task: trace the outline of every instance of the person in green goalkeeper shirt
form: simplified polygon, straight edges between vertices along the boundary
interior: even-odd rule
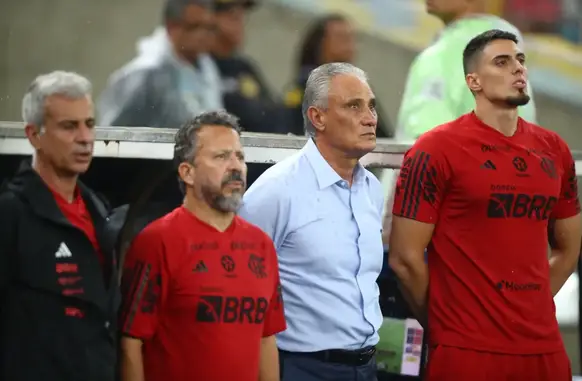
[[[461,57],[464,47],[475,36],[490,29],[498,29],[510,32],[518,36],[519,42],[523,45],[523,40],[517,28],[499,17],[485,13],[486,0],[426,0],[426,8],[428,13],[441,19],[445,26],[433,43],[416,57],[410,68],[396,127],[396,137],[404,141],[414,140],[423,133],[441,124],[453,120],[474,109],[474,98],[465,84]],[[533,100],[519,109],[520,116],[530,122],[536,123],[535,106]]]

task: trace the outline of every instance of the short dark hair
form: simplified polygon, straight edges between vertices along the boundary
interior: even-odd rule
[[[214,0],[166,0],[164,5],[163,12],[163,22],[165,23],[178,21],[182,19],[186,7],[192,5],[197,5],[206,8],[210,9],[214,9]]]
[[[239,124],[239,119],[235,116],[223,110],[215,111],[201,113],[193,119],[183,124],[178,130],[175,135],[175,143],[173,160],[176,169],[182,162],[193,162],[196,155],[197,141],[197,134],[204,126],[221,126],[231,128],[240,135],[242,129]],[[185,186],[180,177],[178,176],[179,187],[183,194],[185,193]]]
[[[482,33],[474,37],[466,46],[463,52],[463,64],[464,74],[467,75],[472,69],[476,59],[490,43],[496,40],[508,40],[518,44],[518,39],[516,35],[512,33],[496,29],[492,29]]]
[[[197,145],[196,137],[198,132],[205,126],[221,126],[231,128],[240,134],[241,130],[239,123],[239,119],[235,116],[223,110],[201,113],[193,119],[183,124],[178,130],[175,136],[174,159],[176,165],[188,161],[192,161],[195,157]]]

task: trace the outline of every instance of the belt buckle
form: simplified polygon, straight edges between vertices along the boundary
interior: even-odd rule
[[[367,363],[372,357],[374,355],[376,351],[375,347],[372,347],[358,354],[358,361],[361,363]]]

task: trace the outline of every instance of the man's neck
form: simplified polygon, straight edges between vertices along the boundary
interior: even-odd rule
[[[320,145],[314,140],[321,155],[340,177],[346,181],[351,185],[352,184],[354,171],[358,163],[358,159],[352,157],[348,157],[345,153],[339,151],[331,146],[320,141]]]
[[[32,167],[51,190],[57,193],[69,202],[73,201],[78,178],[78,176],[73,176],[63,177],[58,175],[52,167],[47,165],[35,158],[33,161]]]
[[[184,207],[202,221],[222,232],[228,229],[234,219],[235,213],[223,213],[211,207],[204,201],[197,198],[193,195],[187,194],[184,199]]]
[[[476,116],[487,125],[497,130],[506,136],[513,136],[517,129],[519,116],[517,107],[509,108],[500,108],[489,102],[484,104],[477,104],[475,111]]]

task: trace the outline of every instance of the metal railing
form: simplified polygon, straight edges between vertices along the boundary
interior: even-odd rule
[[[173,153],[175,129],[168,129],[141,127],[97,127],[94,153],[95,157],[159,159],[172,159]],[[253,163],[275,163],[291,155],[304,146],[307,137],[273,134],[251,133],[243,132],[242,141],[245,148],[245,155],[248,162]],[[411,145],[398,143],[391,139],[379,139],[376,150],[366,156],[363,160],[363,164],[372,168],[399,168],[403,155]],[[25,135],[23,122],[0,122],[0,154],[21,155],[27,155],[32,154],[32,149]]]
[[[94,157],[159,159],[172,160],[173,153],[175,129],[150,128],[146,127],[97,127]],[[286,135],[243,132],[242,137],[246,159],[250,163],[262,163],[273,164],[291,155],[304,146],[307,137]],[[393,139],[378,139],[376,149],[362,159],[362,164],[371,168],[385,168],[396,169],[400,167],[404,153],[410,148],[411,144],[399,142]],[[0,121],[0,154],[19,155],[32,155],[32,149],[25,135],[23,122],[4,122]],[[577,165],[577,175],[582,175],[582,151],[572,151]]]

